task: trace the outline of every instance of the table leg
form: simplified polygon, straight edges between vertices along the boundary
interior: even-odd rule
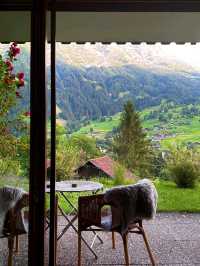
[[[63,192],[60,192],[61,195],[67,202],[74,210],[76,214],[78,213],[78,209],[70,202]],[[98,234],[94,231],[92,231],[95,236],[95,240],[97,236],[97,238],[98,238],[101,244],[103,244],[103,241]],[[62,235],[66,232],[68,228],[65,230],[65,227],[63,231],[65,232],[62,234]],[[98,190],[94,192],[91,194],[96,194],[98,191]],[[60,235],[59,238],[60,240]]]
[[[61,240],[60,239],[65,233],[69,228],[70,227],[72,223],[74,223],[77,218],[77,215],[73,217],[70,221],[71,222],[67,224],[69,225],[66,225],[60,234],[57,238],[57,240]],[[59,208],[59,209],[64,217],[66,218],[65,214],[64,213],[60,207]]]
[[[68,228],[71,226],[76,233],[78,234],[78,230],[77,229],[73,224],[71,221],[63,211],[60,207],[59,205],[59,208],[62,214],[68,222],[69,223],[68,226],[69,224]],[[96,254],[84,238],[81,236],[81,239],[92,253],[95,257],[97,260],[98,256]],[[76,218],[77,220],[77,217]]]

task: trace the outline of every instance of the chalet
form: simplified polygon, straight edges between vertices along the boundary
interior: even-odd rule
[[[114,178],[115,176],[115,168],[117,164],[117,162],[116,162],[108,156],[102,156],[104,157],[94,158],[96,159],[91,159],[88,161],[82,166],[77,169],[77,172],[79,176],[83,177],[88,179],[92,177],[105,177]],[[126,169],[125,172],[125,178],[134,179],[136,178],[130,171]]]

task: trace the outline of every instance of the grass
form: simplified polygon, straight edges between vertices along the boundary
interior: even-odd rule
[[[193,143],[196,142],[200,142],[200,120],[198,115],[194,116],[191,118],[181,116],[182,107],[178,106],[173,109],[173,119],[171,119],[166,122],[162,122],[157,119],[152,119],[144,120],[144,116],[159,108],[157,107],[153,107],[145,109],[139,113],[142,120],[142,126],[148,130],[147,134],[150,138],[154,135],[159,133],[176,134],[172,137],[167,137],[161,141],[161,149],[167,149],[173,144],[181,144],[185,145],[189,142]],[[95,120],[97,121],[91,121],[89,125],[83,127],[78,131],[73,134],[85,134],[91,136],[90,129],[93,128],[92,136],[98,139],[104,139],[107,133],[112,131],[113,127],[117,127],[119,125],[120,117],[120,113],[113,116],[111,121],[110,118],[105,118],[105,121]],[[161,129],[157,128],[160,127]]]
[[[6,177],[0,177],[0,187],[6,186],[19,187],[20,187],[27,191],[29,190],[29,182],[27,178],[23,178],[14,176],[10,176]]]
[[[93,134],[102,134],[104,135],[109,132],[112,131],[113,127],[117,127],[119,125],[120,117],[120,113],[116,114],[117,115],[112,116],[112,120],[108,119],[110,118],[104,118],[107,120],[103,121],[95,120],[97,121],[91,121],[89,125],[83,127],[78,131],[74,133],[76,134],[90,134],[90,129],[93,128]]]
[[[171,181],[167,181],[156,179],[154,183],[157,189],[159,197],[158,204],[158,211],[163,212],[189,212],[193,213],[200,212],[200,183],[195,189],[189,189],[177,188],[175,184]],[[22,187],[27,191],[29,186],[28,183],[28,179],[25,179],[10,177],[8,178],[0,178],[0,187],[6,185]],[[113,187],[113,180],[105,178],[97,179],[93,181],[98,181],[104,184],[104,189],[108,189]],[[67,195],[70,200],[73,204],[77,205],[77,200],[80,195],[79,193],[72,193]],[[70,213],[71,209],[66,204],[64,200],[60,197],[60,203],[62,207],[66,212]],[[49,197],[47,194],[47,205],[48,207]],[[81,194],[86,196],[86,193]]]
[[[170,181],[162,181],[157,179],[155,182],[155,185],[157,189],[159,197],[158,206],[158,211],[167,212],[200,212],[200,185],[199,183],[197,187],[193,189],[176,188],[176,184]]]

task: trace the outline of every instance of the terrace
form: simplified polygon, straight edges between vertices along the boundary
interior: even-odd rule
[[[200,226],[199,222],[200,218],[200,214],[159,213],[154,221],[144,223],[147,231],[154,254],[156,258],[157,265],[184,265],[191,266],[200,264],[199,248],[200,242]],[[124,259],[122,241],[118,235],[116,249],[113,250],[111,246],[111,234],[107,233],[102,233],[101,236],[104,242],[103,244],[96,243],[94,247],[98,257],[97,261],[89,251],[86,246],[83,245],[83,265],[124,265]],[[73,266],[77,265],[77,238],[73,231],[69,231],[65,235],[58,243],[57,264],[59,266]],[[130,261],[131,265],[150,265],[149,259],[140,236],[133,236],[131,235],[129,239],[129,245]],[[14,258],[14,265],[27,266],[28,252],[27,248],[28,241],[27,236],[22,236],[20,239],[20,251]],[[0,262],[2,266],[6,265],[6,259],[7,249],[5,248],[6,244],[6,240],[2,241],[0,246],[1,254]],[[91,234],[87,233],[86,238],[90,243],[92,240]],[[60,221],[59,231],[63,228],[62,223],[65,224],[65,221]],[[45,256],[48,257],[48,252],[46,248],[45,252]],[[48,231],[45,238],[48,243]]]
[[[189,42],[194,43],[200,42],[200,37],[197,26],[200,20],[200,3],[196,1],[153,1],[115,1],[70,1],[53,1],[49,3],[40,0],[30,1],[4,1],[0,2],[0,42],[7,43],[12,41],[25,42],[31,41],[31,114],[30,155],[31,159],[30,172],[30,215],[29,219],[30,223],[29,234],[21,237],[20,252],[14,259],[14,265],[46,265],[48,260],[50,265],[55,265],[55,236],[54,232],[55,212],[54,204],[55,198],[55,118],[56,91],[55,82],[55,41],[69,43],[73,42],[82,43],[89,42],[93,43],[97,42],[108,43],[116,42],[120,44],[127,42],[136,43],[146,42],[151,43],[160,42],[164,44],[172,42],[181,43]],[[199,214],[185,214],[159,213],[154,221],[144,223],[151,243],[159,265],[191,265],[200,264],[198,248],[200,244],[200,235]],[[50,229],[44,235],[46,162],[46,113],[47,109],[46,88],[46,73],[45,52],[46,32],[48,40],[51,44],[51,165],[52,169],[50,181]],[[95,248],[99,257],[96,262],[84,246],[84,265],[116,265],[123,264],[123,257],[121,240],[117,238],[117,250],[111,250],[110,238],[109,234],[101,234],[105,244],[101,245],[95,244]],[[77,255],[77,236],[72,232],[67,232],[58,244],[57,265],[76,265]],[[142,243],[137,236],[131,238],[129,243],[131,263],[141,265],[148,265],[149,261]],[[1,240],[0,245],[1,254],[6,254],[5,240]],[[6,256],[1,255],[0,264],[5,265]],[[60,217],[58,230],[62,229],[64,222]],[[85,237],[90,241],[90,234]]]

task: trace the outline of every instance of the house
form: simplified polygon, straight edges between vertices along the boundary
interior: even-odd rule
[[[77,172],[79,176],[84,177],[88,179],[92,177],[100,177],[105,176],[109,178],[114,178],[115,176],[115,167],[116,167],[118,163],[108,156],[102,156],[104,157],[99,157],[97,158],[88,160],[85,164],[77,169]],[[134,179],[136,178],[130,171],[126,169],[125,172],[125,178]]]

